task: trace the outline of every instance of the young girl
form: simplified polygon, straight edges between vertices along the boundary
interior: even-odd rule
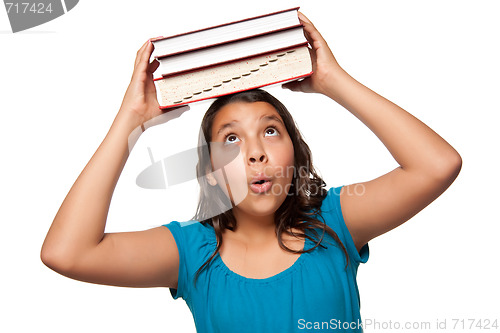
[[[159,63],[149,61],[153,48],[149,41],[138,51],[132,78],[119,111],[106,137],[71,189],[58,212],[43,244],[41,258],[47,266],[68,277],[93,283],[134,287],[169,287],[174,298],[182,297],[191,309],[198,332],[297,332],[313,329],[319,331],[339,330],[362,331],[356,276],[358,265],[368,259],[368,241],[404,223],[435,199],[455,180],[461,168],[461,157],[448,143],[424,124],[397,106],[357,82],[340,67],[325,41],[309,20],[300,14],[307,38],[311,43],[314,75],[302,81],[289,83],[284,86],[294,91],[322,93],[345,107],[377,135],[399,164],[398,168],[371,181],[328,190],[312,165],[310,151],[285,107],[266,92],[258,90],[222,97],[212,104],[202,122],[202,139],[208,143],[208,151],[201,149],[197,171],[200,178],[201,195],[195,221],[181,223],[175,222],[145,231],[124,233],[103,233],[112,193],[128,156],[128,136],[136,127],[161,114],[152,77]]]

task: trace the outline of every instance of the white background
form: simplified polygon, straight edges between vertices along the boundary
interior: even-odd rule
[[[372,241],[369,263],[360,266],[358,280],[361,296],[362,317],[388,325],[388,321],[404,323],[447,321],[447,331],[452,331],[453,319],[500,319],[498,256],[499,212],[498,147],[500,140],[498,127],[500,75],[498,37],[500,26],[496,1],[267,1],[140,1],[134,2],[84,0],[66,15],[22,33],[11,34],[6,12],[0,9],[0,52],[1,169],[0,297],[2,306],[0,332],[194,332],[194,325],[189,310],[182,300],[173,301],[165,288],[139,289],[101,286],[70,280],[46,268],[39,259],[40,248],[53,218],[69,189],[106,134],[119,107],[130,78],[136,51],[148,38],[176,33],[299,5],[328,41],[339,62],[353,77],[421,119],[454,146],[463,158],[463,168],[457,180],[441,197],[404,225]],[[268,90],[288,106],[313,152],[314,162],[330,187],[372,179],[398,166],[385,148],[367,128],[348,112],[323,96],[288,92],[278,87]],[[133,151],[117,186],[110,209],[107,231],[126,231],[147,229],[174,220],[187,220],[193,215],[197,197],[196,186],[193,182],[165,190],[145,190],[134,185],[137,174],[150,164],[148,146],[157,160],[195,146],[200,120],[209,103],[199,103],[174,121],[149,129],[140,139]],[[368,327],[367,332],[390,331]]]

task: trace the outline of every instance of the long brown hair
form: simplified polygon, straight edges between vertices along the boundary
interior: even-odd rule
[[[212,172],[210,156],[210,147],[212,127],[215,116],[222,107],[231,103],[240,102],[250,103],[257,102],[266,102],[273,106],[281,117],[294,147],[294,169],[301,172],[295,172],[289,192],[285,200],[275,213],[275,230],[279,245],[286,251],[298,254],[313,251],[317,246],[325,247],[322,243],[326,231],[340,246],[346,257],[346,267],[348,262],[348,253],[336,233],[330,227],[326,225],[320,213],[320,209],[323,199],[327,196],[326,184],[313,168],[311,151],[303,139],[291,115],[283,104],[272,95],[263,90],[256,89],[221,97],[214,101],[206,112],[202,121],[198,149],[199,161],[197,165],[197,174],[200,187],[200,197],[196,213],[193,219],[214,228],[217,241],[216,249],[208,260],[197,271],[195,281],[203,269],[207,267],[220,250],[222,243],[222,234],[225,229],[234,230],[237,222],[230,208],[232,207],[229,199],[218,186],[211,186],[204,175],[208,172]],[[310,240],[316,244],[312,248],[305,250],[292,250],[285,245],[282,237],[283,233],[296,237],[300,237]],[[301,231],[294,234],[293,229]],[[306,234],[306,230],[310,231],[311,235]],[[323,221],[314,218],[319,216]]]

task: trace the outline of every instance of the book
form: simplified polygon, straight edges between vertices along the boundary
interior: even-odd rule
[[[298,7],[261,16],[178,35],[173,37],[156,39],[153,56],[161,63],[154,74],[154,81],[156,85],[162,110],[202,100],[304,78],[312,74],[312,67],[308,43],[298,16]],[[185,41],[177,40],[178,50],[175,47],[156,49],[158,43],[165,43],[178,37]],[[233,33],[229,34],[230,29]]]
[[[224,63],[242,59],[251,56],[256,56],[289,47],[304,45],[307,41],[304,35],[302,26],[258,36],[242,40],[230,41],[220,45],[209,47],[165,57],[157,58],[160,63],[156,76],[166,76],[174,74],[178,74],[186,71]]]
[[[298,47],[281,50],[232,62],[219,66],[215,66],[155,80],[160,96],[160,108],[165,109],[246,90],[283,83],[304,78],[312,74],[312,67],[309,50],[306,44]]]
[[[152,39],[155,49],[155,57],[159,58],[167,56],[225,43],[231,41],[252,37],[271,32],[283,30],[301,25],[297,15],[298,7],[254,17],[193,31],[167,37],[160,36]]]

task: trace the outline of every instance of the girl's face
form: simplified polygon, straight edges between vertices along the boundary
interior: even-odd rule
[[[212,185],[217,184],[231,200],[235,209],[254,216],[265,216],[273,214],[279,208],[286,198],[294,175],[294,147],[282,119],[273,106],[265,102],[246,103],[242,102],[236,102],[223,106],[215,116],[212,127],[211,160],[214,171]]]

